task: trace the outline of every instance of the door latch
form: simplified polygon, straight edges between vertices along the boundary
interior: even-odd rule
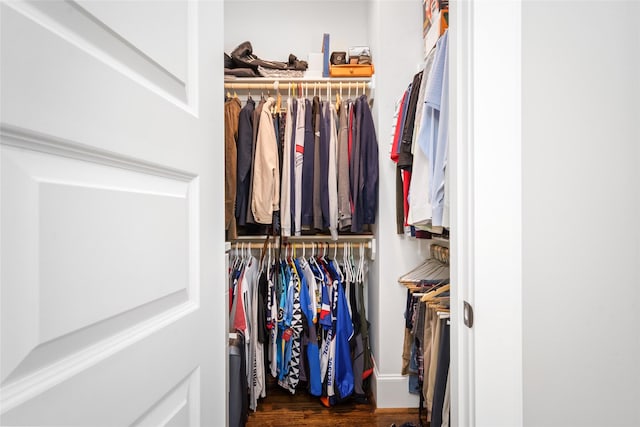
[[[464,310],[463,308],[464,323],[467,327],[472,328],[474,320],[474,315],[472,306],[466,301],[464,301]]]

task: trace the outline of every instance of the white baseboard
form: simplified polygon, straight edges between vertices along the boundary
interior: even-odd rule
[[[373,379],[371,384],[373,394],[375,397],[377,408],[417,408],[419,405],[419,396],[408,393],[408,376],[381,374],[374,368]]]

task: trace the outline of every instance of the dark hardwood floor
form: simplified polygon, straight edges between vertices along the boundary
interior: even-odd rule
[[[371,404],[360,404],[353,402],[345,402],[330,408],[323,406],[318,398],[310,395],[304,390],[297,391],[295,395],[292,395],[278,386],[272,381],[268,381],[267,398],[259,400],[257,412],[250,414],[247,424],[248,427],[325,426],[347,426],[352,427],[365,426],[388,427],[395,423],[399,427],[404,423],[410,422],[418,426],[418,408],[406,409],[377,409]]]

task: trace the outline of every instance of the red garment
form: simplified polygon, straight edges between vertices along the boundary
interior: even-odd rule
[[[247,330],[246,318],[245,314],[242,287],[241,285],[243,280],[244,272],[242,272],[237,284],[236,311],[235,316],[233,320],[233,327],[235,330],[239,330],[243,331]]]
[[[404,225],[407,226],[409,225],[407,221],[408,217],[409,207],[408,197],[409,193],[409,189],[411,177],[411,172],[407,170],[402,170],[403,182],[403,191],[404,213]]]
[[[405,102],[408,91],[405,91],[402,98],[399,109],[397,117],[393,142],[390,155],[392,161],[397,163],[399,158],[398,149],[398,145],[401,138],[402,132],[402,108]]]

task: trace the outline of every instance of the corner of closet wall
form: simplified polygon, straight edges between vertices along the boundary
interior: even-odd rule
[[[368,18],[371,52],[376,65],[375,86],[375,97],[373,111],[380,153],[379,160],[379,210],[376,233],[377,261],[370,275],[369,298],[369,314],[372,320],[371,342],[376,361],[375,378],[372,385],[378,408],[407,407],[418,407],[418,396],[408,393],[408,377],[401,374],[404,320],[403,316],[407,290],[398,284],[398,277],[415,267],[428,256],[429,243],[397,234],[394,205],[395,195],[395,165],[388,159],[389,143],[395,104],[423,62],[422,27],[422,2],[418,0],[401,0],[397,1],[371,0],[369,4]]]

